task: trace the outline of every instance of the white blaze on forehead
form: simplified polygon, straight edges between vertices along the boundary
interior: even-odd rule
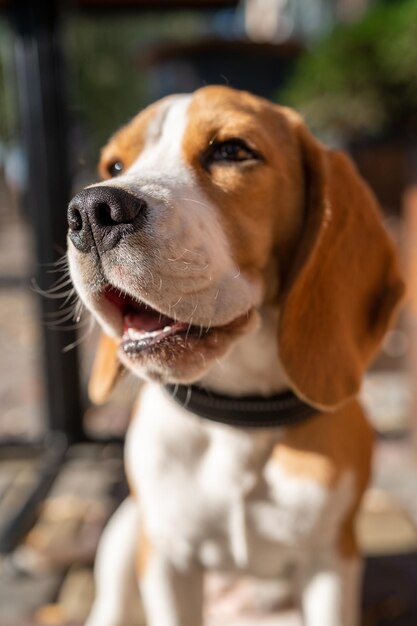
[[[180,168],[185,167],[181,154],[183,141],[188,120],[187,115],[192,96],[188,95],[174,96],[163,102],[149,126],[146,136],[145,147],[138,158],[127,171],[126,176],[137,172],[141,174],[150,167],[154,170],[156,176],[162,172],[169,175],[180,172]]]

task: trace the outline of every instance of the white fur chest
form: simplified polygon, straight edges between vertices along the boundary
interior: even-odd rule
[[[320,526],[320,536],[331,542],[338,522],[350,499],[350,485],[344,488],[336,503],[328,490],[313,481],[286,475],[276,462],[269,460],[272,449],[282,435],[281,429],[250,432],[203,421],[185,412],[169,398],[165,391],[156,385],[149,385],[144,390],[139,410],[129,429],[126,446],[126,459],[128,475],[138,496],[146,530],[152,541],[180,567],[197,559],[206,567],[220,569],[237,569],[261,576],[277,576],[286,567],[302,559],[308,544],[318,540],[317,530]],[[328,520],[324,529],[323,518]]]

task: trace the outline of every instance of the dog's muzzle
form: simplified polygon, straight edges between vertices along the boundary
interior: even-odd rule
[[[89,252],[95,247],[99,253],[108,251],[115,247],[120,240],[140,229],[144,224],[147,205],[145,201],[122,189],[108,186],[96,186],[84,190],[75,196],[69,204],[67,216],[70,240],[80,252]]]

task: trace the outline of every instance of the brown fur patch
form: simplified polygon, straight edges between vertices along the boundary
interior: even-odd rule
[[[341,526],[338,542],[340,553],[346,557],[355,555],[357,550],[353,521],[370,475],[373,439],[373,433],[358,402],[354,401],[331,414],[321,414],[312,419],[288,429],[284,438],[274,449],[272,458],[290,475],[309,478],[324,486],[333,489],[344,474],[349,470],[353,473],[355,481],[354,500]]]
[[[142,523],[140,525],[138,540],[136,562],[136,571],[139,578],[143,578],[146,572],[153,550],[152,544],[150,540]]]

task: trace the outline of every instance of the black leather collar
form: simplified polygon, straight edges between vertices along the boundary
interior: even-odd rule
[[[232,397],[223,395],[192,385],[165,385],[170,397],[188,411],[206,419],[227,425],[246,428],[264,428],[288,426],[299,423],[310,418],[319,413],[318,409],[302,401],[292,391],[286,391],[269,397],[257,396]]]

